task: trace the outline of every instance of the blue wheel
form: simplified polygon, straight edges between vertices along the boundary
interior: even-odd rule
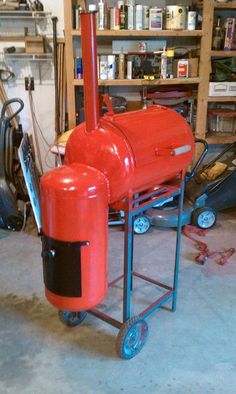
[[[116,351],[119,357],[127,360],[132,358],[136,356],[141,350],[146,342],[148,335],[148,326],[145,320],[138,316],[136,316],[126,321],[121,328],[117,337],[116,342]]]
[[[150,228],[151,226],[151,222],[148,216],[141,215],[136,217],[135,217],[133,226],[134,230],[134,233],[139,234],[143,234],[147,232]]]
[[[76,312],[59,310],[58,313],[60,321],[64,324],[69,327],[74,327],[78,325],[86,318],[87,314],[87,312]]]
[[[202,229],[209,229],[215,225],[216,221],[216,213],[213,208],[207,207],[202,207],[204,208],[199,208],[194,211],[192,216],[192,220],[193,224],[197,226]]]

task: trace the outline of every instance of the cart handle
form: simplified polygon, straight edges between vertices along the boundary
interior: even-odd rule
[[[23,110],[24,106],[24,104],[22,100],[18,98],[13,98],[15,99],[11,99],[4,102],[1,113],[1,118],[4,118],[7,110],[7,107],[11,105],[13,103],[17,103],[19,104],[19,108],[11,115],[5,119],[5,122],[9,122],[14,118]]]
[[[205,157],[208,152],[208,144],[205,140],[201,139],[195,138],[195,143],[201,143],[204,147],[204,149],[198,160],[195,165],[193,169],[190,173],[186,175],[186,181],[189,181],[196,173],[199,168],[200,165],[203,161]]]

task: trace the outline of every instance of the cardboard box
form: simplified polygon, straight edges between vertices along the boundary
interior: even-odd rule
[[[236,96],[236,82],[210,82],[209,87],[209,96]]]
[[[45,42],[44,37],[40,36],[25,36],[25,52],[27,53],[40,54],[45,53]]]
[[[236,18],[227,18],[226,23],[226,30],[225,39],[224,50],[231,50],[236,49]]]

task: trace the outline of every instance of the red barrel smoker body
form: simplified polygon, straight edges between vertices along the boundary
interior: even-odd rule
[[[66,147],[65,164],[69,165],[74,162],[79,162],[93,167],[104,173],[109,182],[110,194],[110,203],[114,203],[124,197],[129,191],[138,192],[160,184],[177,175],[182,169],[187,167],[191,160],[193,149],[193,139],[190,127],[186,121],[176,112],[165,107],[157,106],[152,106],[147,109],[120,114],[104,116],[100,121],[98,128],[88,134],[85,122],[76,128],[69,139]]]
[[[65,166],[54,170],[43,176],[41,182],[41,194],[44,278],[47,299],[57,308],[72,311],[84,311],[100,303],[105,296],[107,285],[107,232],[108,222],[107,213],[109,204],[117,203],[126,196],[161,184],[175,177],[189,165],[193,152],[193,139],[191,129],[185,120],[173,110],[158,106],[152,106],[143,110],[114,115],[110,113],[99,119],[98,93],[96,71],[95,15],[91,13],[81,14],[82,48],[84,71],[85,116],[86,122],[75,128],[66,146]]]

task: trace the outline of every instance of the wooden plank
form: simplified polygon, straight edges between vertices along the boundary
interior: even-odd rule
[[[25,36],[23,35],[0,35],[0,42],[24,42],[25,38]],[[60,37],[57,39],[58,43],[64,43],[65,41],[65,39],[61,37]],[[45,37],[47,41],[52,42],[54,38],[45,36]]]
[[[232,1],[228,3],[219,3],[215,1],[214,3],[214,7],[218,9],[236,9],[236,1]]]
[[[219,133],[217,134],[211,134],[207,135],[206,139],[209,144],[220,144],[231,143],[236,142],[236,134],[232,135],[233,134],[228,134],[224,133],[224,134]]]
[[[236,51],[234,50],[229,51],[223,50],[218,51],[214,50],[211,51],[211,56],[214,57],[232,57],[236,56]]]
[[[167,80],[160,79],[149,81],[142,79],[134,79],[130,80],[126,79],[118,80],[120,79],[112,80],[98,80],[99,86],[146,86],[167,85],[178,85],[195,84],[199,84],[200,82],[200,78],[185,78],[181,79],[175,78],[173,79],[165,79]],[[83,86],[83,80],[81,79],[74,79],[74,85],[77,86]]]
[[[203,31],[201,30],[187,31],[189,30],[160,30],[156,31],[150,30],[144,30],[140,31],[134,30],[116,30],[118,31],[112,30],[98,30],[96,33],[97,36],[110,37],[151,37],[176,37],[200,37],[203,35]],[[79,30],[72,30],[71,32],[72,36],[81,36],[81,31]]]
[[[68,125],[69,129],[73,128],[76,124],[76,117],[75,100],[74,77],[74,64],[73,45],[71,31],[71,26],[73,18],[72,13],[72,4],[71,0],[64,0],[64,10],[65,32],[65,50],[66,62],[67,88],[68,106]]]
[[[209,78],[211,66],[211,54],[212,38],[212,34],[214,15],[213,16],[214,8],[214,0],[205,0],[203,4],[203,27],[202,25],[203,35],[201,41],[200,57],[199,72],[200,82],[198,90],[197,103],[196,129],[196,137],[201,138],[205,137],[206,124],[207,116],[207,110],[209,87]]]
[[[236,96],[221,96],[223,97],[217,96],[219,97],[215,96],[210,96],[207,98],[208,102],[222,102],[220,103],[229,102],[236,102]]]

